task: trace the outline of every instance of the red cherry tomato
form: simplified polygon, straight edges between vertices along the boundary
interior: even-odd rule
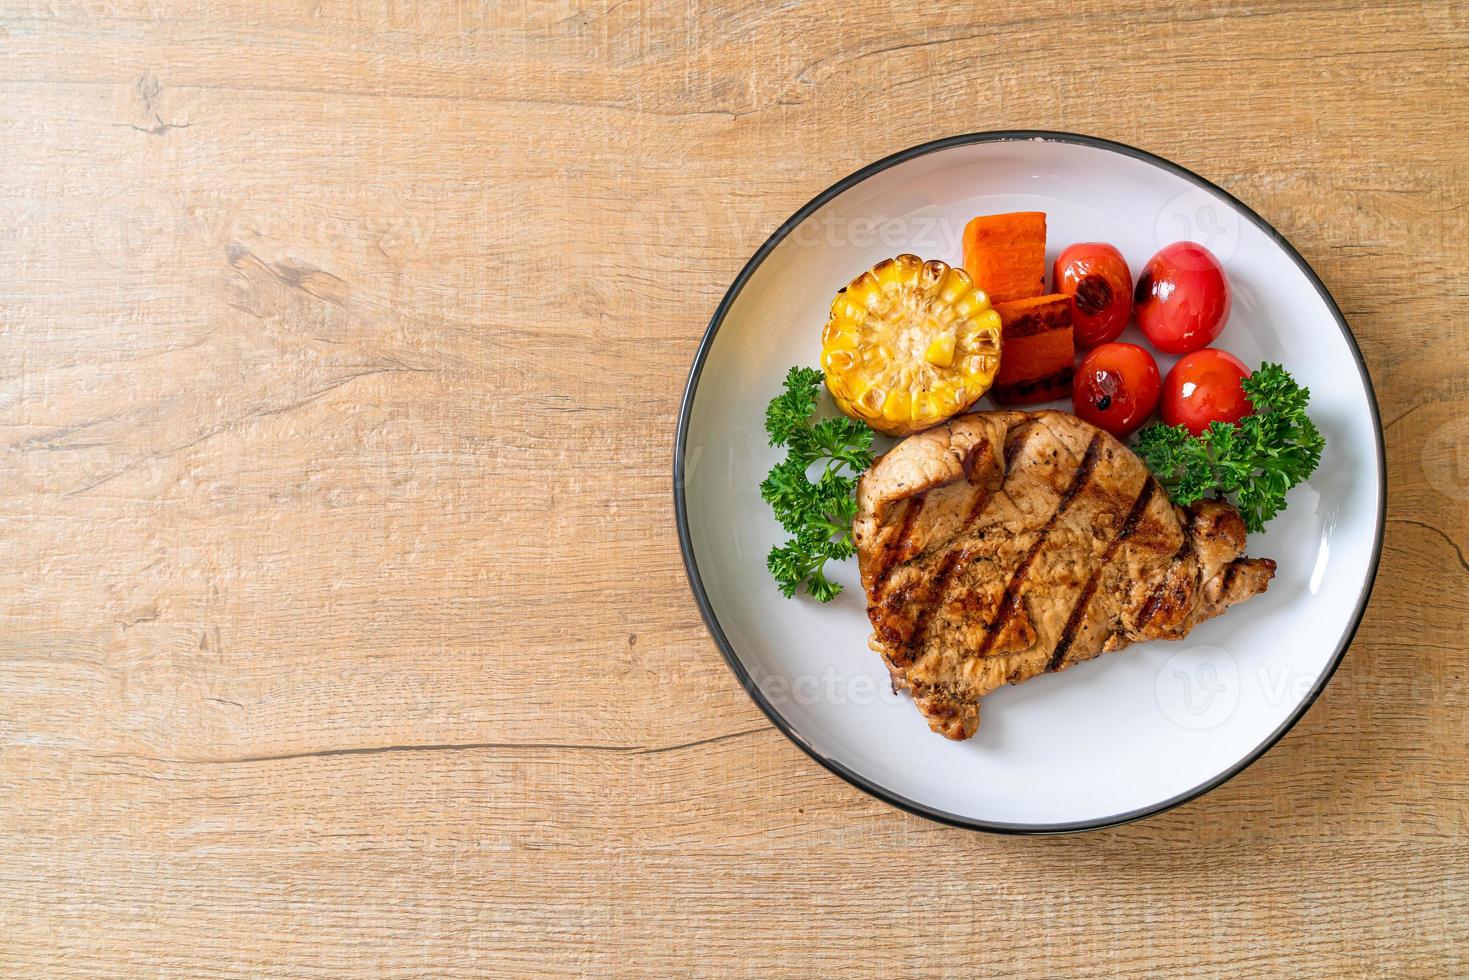
[[[1097,242],[1088,242],[1070,245],[1057,256],[1053,271],[1053,290],[1071,296],[1074,340],[1079,347],[1090,348],[1115,340],[1125,328],[1131,315],[1133,286],[1130,270],[1120,252],[1113,245]]]
[[[1120,438],[1128,436],[1145,422],[1157,406],[1160,388],[1160,375],[1154,358],[1143,347],[1127,343],[1106,343],[1089,352],[1076,370],[1073,383],[1073,407],[1076,415]]]
[[[1163,421],[1170,425],[1181,425],[1197,436],[1213,421],[1234,423],[1254,411],[1239,383],[1252,372],[1238,358],[1220,349],[1206,348],[1183,357],[1169,372],[1163,384],[1160,409]]]
[[[1134,299],[1137,323],[1149,340],[1158,350],[1172,354],[1184,354],[1206,347],[1218,337],[1227,321],[1231,305],[1230,289],[1222,267],[1214,255],[1200,244],[1184,241],[1165,246],[1146,265],[1137,282]]]

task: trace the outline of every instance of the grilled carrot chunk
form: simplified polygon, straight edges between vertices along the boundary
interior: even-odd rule
[[[1030,404],[1068,397],[1071,391],[1075,354],[1072,329],[1070,296],[1059,293],[994,304],[1002,323],[1001,363],[991,395],[1000,404]]]
[[[1046,220],[1044,212],[1016,212],[1012,213],[977,216],[966,225],[962,238],[964,267],[978,287],[995,303],[1040,296],[1044,292]]]

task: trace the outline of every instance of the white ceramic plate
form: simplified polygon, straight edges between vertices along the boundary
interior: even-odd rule
[[[1385,473],[1380,420],[1366,367],[1338,308],[1308,264],[1267,223],[1224,191],[1175,164],[1130,147],[1094,138],[1057,133],[999,132],[952,137],[896,154],[841,180],[785,222],[741,271],[716,312],[693,364],[679,420],[674,466],[676,511],[688,576],[706,623],[736,676],[777,726],[818,762],[881,799],[933,819],[992,831],[1045,833],[1097,828],[1160,812],[1218,786],[1257,758],[1303,714],[1336,668],[1360,620],[1378,563],[1384,522]],[[830,604],[781,597],[764,564],[768,549],[785,538],[756,489],[780,453],[766,444],[762,413],[790,365],[818,366],[819,334],[835,290],[877,261],[905,251],[959,265],[961,228],[974,214],[1041,209],[1048,216],[1048,266],[1067,243],[1099,239],[1117,245],[1136,274],[1160,246],[1182,238],[1203,242],[1223,261],[1235,296],[1231,318],[1218,342],[1251,365],[1277,360],[1312,391],[1311,413],[1328,439],[1323,461],[1311,481],[1292,492],[1288,511],[1250,541],[1249,554],[1276,558],[1280,570],[1266,593],[1197,628],[1184,642],[1149,642],[988,695],[976,737],[953,743],[933,733],[905,695],[892,695],[880,657],[867,648],[869,628],[854,560],[836,572],[847,591]]]

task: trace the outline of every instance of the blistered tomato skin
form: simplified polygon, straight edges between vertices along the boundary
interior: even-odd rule
[[[1220,335],[1227,321],[1231,307],[1231,292],[1222,266],[1208,249],[1196,243],[1184,241],[1165,246],[1147,264],[1136,282],[1134,305],[1137,323],[1150,342],[1160,351],[1172,354],[1185,354],[1207,347]]]
[[[1053,290],[1071,296],[1074,339],[1079,347],[1090,348],[1115,340],[1126,326],[1131,316],[1133,286],[1130,269],[1120,252],[1109,243],[1085,242],[1069,246],[1057,257],[1053,270]]]
[[[1160,389],[1160,374],[1153,356],[1140,346],[1126,343],[1106,343],[1089,352],[1076,370],[1073,383],[1073,408],[1076,415],[1119,438],[1125,438],[1147,421],[1158,405]]]
[[[1251,413],[1253,409],[1241,386],[1241,381],[1251,373],[1244,363],[1228,352],[1213,348],[1206,348],[1184,356],[1169,372],[1163,384],[1161,400],[1161,414],[1164,422],[1170,425],[1182,425],[1197,437],[1213,420],[1233,424]]]

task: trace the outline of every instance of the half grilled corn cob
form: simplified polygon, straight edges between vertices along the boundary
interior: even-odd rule
[[[983,292],[976,289],[968,274],[943,262],[905,254],[878,263],[836,294],[822,338],[822,365],[828,386],[840,410],[885,434],[899,437],[928,428],[970,407],[993,383],[1000,361],[1002,323]]]

